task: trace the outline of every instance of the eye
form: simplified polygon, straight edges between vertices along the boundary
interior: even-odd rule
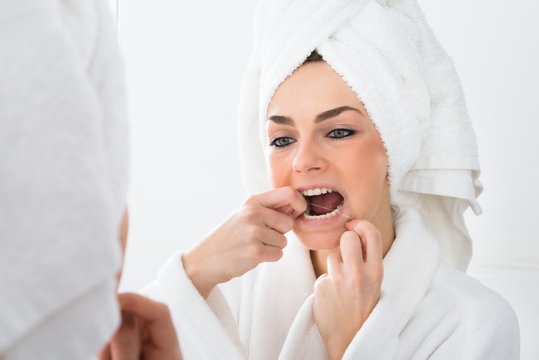
[[[271,141],[270,146],[278,147],[281,148],[289,145],[295,141],[293,138],[289,137],[278,137],[280,138],[276,138]]]
[[[348,137],[355,134],[357,132],[356,131],[348,129],[340,128],[339,129],[335,129],[329,132],[326,136],[332,138],[336,139],[340,139]]]

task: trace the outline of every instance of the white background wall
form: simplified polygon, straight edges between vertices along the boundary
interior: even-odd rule
[[[129,201],[130,213],[130,235],[121,290],[137,290],[153,279],[159,267],[174,250],[189,247],[207,234],[245,199],[237,154],[236,118],[240,84],[252,44],[252,18],[257,2],[252,0],[237,0],[234,7],[225,1],[122,0],[120,10],[120,35],[127,65],[131,123],[132,161]],[[535,34],[539,34],[539,2],[531,0],[509,1],[465,0],[419,0],[436,34],[453,59],[460,74],[478,137],[484,192],[479,199],[485,213],[478,218],[467,212],[468,225],[475,243],[475,255],[470,272],[499,291],[516,307],[523,330],[523,358],[539,357],[539,349],[530,345],[539,320],[539,249],[538,211],[539,185],[539,119],[537,107],[539,94],[539,41]],[[500,279],[499,266],[509,270],[511,276]],[[520,278],[525,283],[515,283],[514,278]]]

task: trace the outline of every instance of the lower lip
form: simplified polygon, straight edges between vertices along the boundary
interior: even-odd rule
[[[310,227],[318,227],[335,225],[335,224],[344,222],[343,220],[347,221],[348,219],[341,214],[345,213],[344,211],[346,208],[346,204],[343,200],[343,205],[337,214],[329,218],[319,219],[307,219],[302,215],[296,219],[303,224]]]

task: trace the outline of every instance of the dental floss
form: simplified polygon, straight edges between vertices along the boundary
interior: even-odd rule
[[[329,211],[333,211],[335,209],[332,209],[316,204],[311,203],[310,206],[314,206],[313,205]],[[355,220],[354,219],[344,214],[339,211],[337,211],[337,213],[351,220]]]

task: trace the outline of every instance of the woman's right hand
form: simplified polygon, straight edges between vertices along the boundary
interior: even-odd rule
[[[293,228],[293,219],[299,216],[306,210],[307,204],[303,196],[291,187],[284,187],[250,197],[238,211],[217,228],[214,232],[197,244],[183,256],[183,263],[185,271],[201,295],[206,298],[216,285],[242,275],[256,267],[260,262],[271,262],[279,260],[282,256],[287,240],[284,234]]]
[[[315,283],[315,294],[313,304],[313,314],[315,322],[326,347],[329,359],[341,359],[355,335],[363,325],[378,302],[381,295],[381,285],[383,277],[383,255],[381,234],[373,224],[365,220],[354,220],[346,223],[347,231],[341,237],[339,247],[329,254],[327,258],[327,273],[320,276]]]

